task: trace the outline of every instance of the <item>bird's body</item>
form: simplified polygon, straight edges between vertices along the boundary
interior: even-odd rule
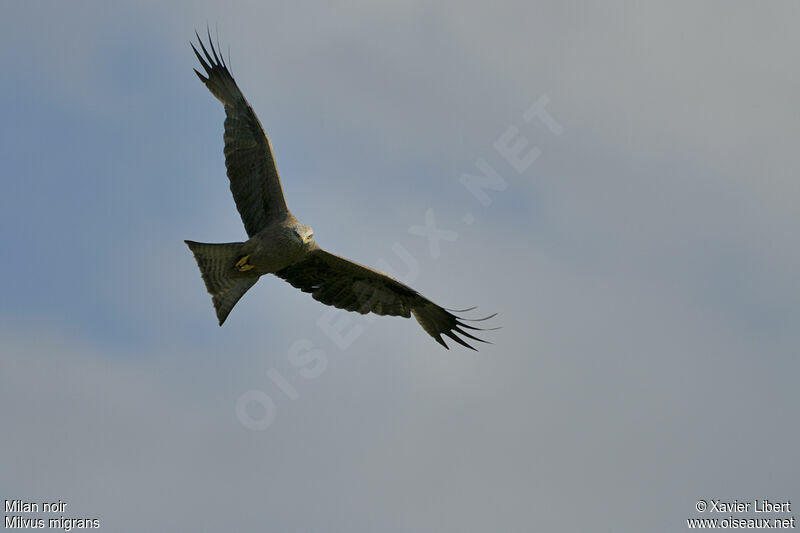
[[[384,273],[329,253],[317,245],[312,228],[299,222],[287,207],[271,144],[260,123],[211,43],[209,53],[198,36],[203,56],[192,46],[207,75],[194,71],[225,108],[226,116],[224,131],[226,166],[233,196],[249,237],[248,241],[220,244],[208,244],[186,241],[194,255],[214,305],[221,326],[235,304],[262,275],[274,274],[325,304],[355,312],[409,317],[413,314],[425,331],[446,348],[442,334],[467,347],[473,348],[454,333],[483,342],[463,329],[478,330],[482,329],[462,323],[463,319],[430,301],[411,288]]]
[[[293,215],[289,214],[288,219],[272,222],[243,244],[240,254],[241,257],[248,257],[247,264],[253,267],[250,272],[258,275],[273,274],[299,261],[303,260],[306,255],[318,247],[313,239],[313,235],[309,238],[310,227],[300,224]],[[304,227],[309,229],[303,231]]]

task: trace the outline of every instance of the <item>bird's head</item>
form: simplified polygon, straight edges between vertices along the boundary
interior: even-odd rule
[[[297,224],[294,228],[295,233],[304,245],[306,245],[313,242],[314,238],[314,234],[313,230],[310,226],[303,224]]]

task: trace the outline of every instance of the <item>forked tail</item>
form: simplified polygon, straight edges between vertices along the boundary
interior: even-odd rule
[[[258,276],[243,276],[233,268],[239,256],[242,243],[210,244],[188,241],[184,241],[193,253],[208,291],[212,296],[212,301],[221,327],[232,309],[239,300],[258,280]]]

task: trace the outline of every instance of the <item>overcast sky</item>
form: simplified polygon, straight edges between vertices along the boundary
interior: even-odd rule
[[[98,518],[105,531],[443,532],[618,531],[683,531],[698,499],[791,500],[800,505],[798,431],[800,327],[800,201],[799,9],[795,3],[704,2],[618,3],[511,2],[403,2],[43,2],[8,2],[1,20],[0,239],[4,285],[0,306],[1,499],[68,502],[63,517]],[[442,306],[500,313],[480,352],[441,348],[412,320],[364,317],[328,309],[275,277],[264,278],[242,299],[221,329],[185,239],[226,243],[246,238],[228,188],[222,152],[223,109],[191,72],[197,65],[188,43],[208,23],[221,42],[238,83],[271,136],[289,205],[300,220],[311,225],[321,247],[394,273]],[[442,238],[433,243],[421,232],[427,216]],[[491,187],[465,187],[488,171]]]

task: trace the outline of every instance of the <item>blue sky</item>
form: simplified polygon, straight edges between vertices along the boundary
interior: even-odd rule
[[[16,3],[3,18],[0,216],[4,296],[0,301],[0,403],[4,404],[0,488],[3,499],[67,500],[69,517],[97,517],[108,531],[240,530],[301,531],[674,531],[685,527],[698,499],[799,499],[796,422],[800,301],[797,137],[797,7],[790,3],[761,6],[736,2],[586,5],[555,2],[506,2],[492,6],[469,2],[131,3]],[[363,263],[393,270],[438,304],[501,314],[481,353],[440,349],[413,320],[365,318],[328,309],[276,278],[263,279],[244,297],[221,329],[184,239],[225,243],[245,238],[224,175],[221,107],[190,71],[197,66],[188,43],[207,21],[218,34],[237,80],[271,137],[289,204],[323,247]],[[463,174],[476,174],[483,159],[507,184],[484,206],[461,184]],[[494,147],[511,127],[541,154],[520,173]],[[428,241],[408,229],[424,224],[429,209],[438,227],[458,234],[432,256]],[[562,133],[522,115],[543,96]],[[352,341],[336,341],[324,324],[339,324]],[[317,365],[296,364],[298,351],[315,354]],[[246,418],[268,422],[263,430],[247,429]]]

